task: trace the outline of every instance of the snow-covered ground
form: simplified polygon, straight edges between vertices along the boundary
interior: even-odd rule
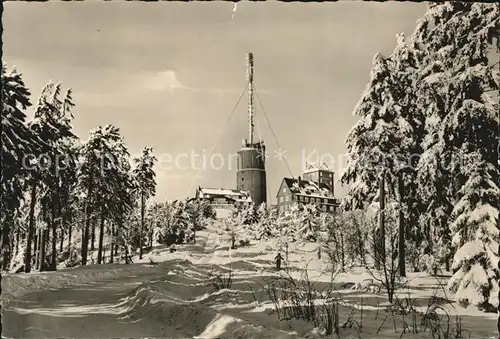
[[[273,304],[270,300],[265,286],[267,282],[280,276],[272,266],[278,245],[272,241],[258,243],[233,250],[229,249],[230,239],[215,225],[206,230],[198,232],[196,244],[178,245],[174,254],[165,246],[158,245],[140,260],[136,254],[131,265],[93,265],[54,272],[8,275],[4,279],[2,300],[8,311],[6,316],[25,321],[37,321],[38,326],[48,326],[58,319],[59,337],[89,336],[102,337],[104,332],[109,337],[121,335],[113,329],[111,318],[127,327],[127,333],[140,333],[142,337],[249,338],[312,338],[321,336],[321,329],[311,323],[296,319],[279,321]],[[400,314],[385,321],[388,300],[383,290],[379,293],[369,289],[352,289],[353,285],[359,287],[368,286],[371,276],[365,269],[357,268],[345,273],[336,274],[331,285],[332,275],[327,258],[317,259],[317,245],[311,243],[291,246],[285,269],[293,279],[301,279],[306,269],[310,280],[321,290],[328,286],[334,287],[333,296],[339,299],[340,325],[350,317],[363,324],[359,337],[355,329],[344,328],[345,337],[378,338],[400,338],[404,319]],[[470,338],[495,338],[497,314],[485,314],[472,307],[464,309],[452,302],[444,302],[443,306],[451,317],[461,316],[463,329],[471,332]],[[416,308],[424,312],[430,298],[435,295],[445,300],[453,298],[446,290],[436,293],[436,287],[447,278],[435,278],[422,273],[410,274],[405,288],[397,291],[396,296],[401,299],[410,297],[417,302]],[[37,305],[30,303],[28,293],[39,293],[49,298],[49,293],[66,298],[81,293],[87,295],[99,295],[94,302],[82,300],[73,301],[63,300]],[[106,328],[83,331],[70,331],[73,325],[95,317],[105,318],[110,325]],[[230,270],[232,279],[232,285],[218,290],[212,286],[211,280],[217,273],[226,278]],[[420,330],[419,334],[404,334],[408,338],[432,338],[431,334]],[[325,304],[325,296],[321,295],[312,302],[316,304]],[[9,336],[17,334],[7,326],[5,334]],[[33,336],[45,334],[34,330]],[[64,288],[71,292],[64,295]],[[46,318],[39,320],[33,316]]]

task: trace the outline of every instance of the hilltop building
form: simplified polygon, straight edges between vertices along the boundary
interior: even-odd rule
[[[254,108],[253,59],[253,54],[249,53],[247,58],[248,101],[249,133],[248,139],[243,140],[242,147],[238,153],[238,165],[236,183],[236,188],[243,190],[248,191],[255,205],[259,205],[263,203],[267,202],[267,186],[266,179],[265,154],[265,146],[263,141],[254,141]]]
[[[238,152],[238,161],[236,177],[236,189],[219,189],[203,188],[199,187],[196,192],[196,198],[208,199],[212,205],[218,218],[224,218],[230,215],[235,208],[241,205],[253,203],[257,205],[267,202],[267,188],[265,158],[265,145],[263,141],[254,140],[254,95],[253,54],[248,52],[247,59],[248,102],[249,138],[243,140],[241,149]]]
[[[326,188],[333,194],[334,192],[334,172],[332,171],[323,163],[321,166],[317,167],[311,165],[304,171],[303,178],[304,180],[313,182]]]
[[[250,205],[252,202],[249,192],[240,190],[209,188],[198,187],[195,194],[195,198],[209,201],[216,214],[216,218],[225,218],[231,215],[235,208],[241,206]]]
[[[304,172],[304,178],[298,177],[297,179],[293,178],[284,178],[277,194],[277,203],[278,213],[282,213],[290,209],[295,205],[300,206],[306,204],[317,204],[319,211],[332,212],[337,211],[340,204],[334,195],[334,173],[325,166],[317,168],[311,167]]]

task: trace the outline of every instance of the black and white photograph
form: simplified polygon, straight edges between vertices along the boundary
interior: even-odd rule
[[[248,1],[112,1],[9,1],[2,3],[1,147],[0,208],[1,338],[78,338],[321,339],[500,339],[500,102],[500,5],[492,2],[452,1],[444,2],[360,1],[312,2]]]

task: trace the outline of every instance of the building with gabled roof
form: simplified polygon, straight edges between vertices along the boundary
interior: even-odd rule
[[[334,191],[334,172],[330,170],[326,164],[322,163],[320,166],[310,165],[307,168],[304,172],[303,177],[304,180],[311,181],[324,186],[327,186],[329,190],[333,193]]]
[[[235,208],[241,206],[250,205],[252,201],[249,191],[240,190],[217,188],[202,188],[201,186],[196,189],[195,198],[209,201],[213,210],[216,212],[216,218],[225,218],[231,215]]]
[[[254,133],[254,83],[254,61],[252,53],[247,53],[247,79],[248,99],[248,124],[249,130],[248,139],[243,139],[241,149],[237,152],[238,158],[236,177],[236,189],[210,188],[198,188],[195,194],[195,199],[208,199],[216,213],[216,218],[223,218],[226,216],[231,215],[231,211],[240,206],[250,204],[260,205],[267,202],[266,156],[266,148],[263,140],[256,140]]]
[[[295,205],[300,206],[306,204],[317,204],[319,211],[332,212],[338,211],[339,203],[335,197],[332,188],[332,184],[324,183],[320,181],[316,182],[309,180],[304,180],[300,177],[296,178],[288,178],[284,177],[277,194],[277,203],[278,213],[281,213],[291,209]]]

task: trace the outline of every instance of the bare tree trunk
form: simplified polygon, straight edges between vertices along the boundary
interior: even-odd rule
[[[68,222],[69,222],[68,229],[68,251],[71,251],[72,232],[72,224],[73,220],[71,216],[70,215]]]
[[[31,187],[30,202],[29,219],[27,237],[27,241],[25,259],[25,273],[29,273],[31,270],[32,254],[31,249],[32,251],[32,241],[34,236],[35,230],[35,218],[36,196],[36,190],[37,186],[35,181],[33,181]],[[34,251],[36,254],[36,236],[35,239],[35,247]]]
[[[406,258],[405,247],[405,229],[403,208],[404,194],[404,190],[403,173],[400,171],[398,178],[399,198],[399,240],[398,244],[399,264],[399,272],[401,277],[406,277],[406,266],[405,268],[406,263],[405,256]]]
[[[114,245],[115,249],[114,252],[114,256],[117,256],[118,254],[118,250],[119,248],[117,240],[118,238],[118,229],[116,228],[115,227],[114,231],[115,247]],[[118,225],[118,226],[122,227],[123,225],[122,224]]]
[[[114,259],[114,254],[115,240],[114,227],[114,223],[112,223],[111,226],[111,238],[110,255],[110,263],[113,263]]]
[[[34,262],[35,269],[38,269],[39,265],[40,252],[41,238],[41,233],[40,229],[36,229],[36,237],[34,254],[35,256],[35,264]]]
[[[125,263],[128,264],[129,262],[129,252],[127,244],[124,245],[125,249]]]
[[[342,233],[340,234],[341,250],[341,263],[342,271],[345,271],[345,257],[344,242],[344,238]]]
[[[143,251],[143,235],[144,225],[145,205],[145,196],[143,191],[141,191],[141,221],[140,230],[139,249],[139,259],[142,259]]]
[[[94,251],[95,249],[95,234],[97,223],[97,217],[95,216],[90,220],[92,220],[91,239],[91,250]]]
[[[20,231],[18,230],[16,230],[15,235],[15,248],[14,252],[16,256],[17,255],[19,251],[20,234]]]
[[[52,201],[51,214],[51,220],[52,236],[51,243],[52,247],[50,269],[52,270],[56,270],[57,264],[57,232],[56,211],[56,207],[54,203],[54,201]]]
[[[38,239],[38,231],[35,226],[33,232],[34,232],[33,239],[33,252],[32,257],[33,255],[32,262],[29,264],[33,265],[33,261],[35,262],[34,266],[36,270],[36,264],[37,256],[38,244],[39,240]]]
[[[103,245],[104,231],[104,227],[105,221],[103,208],[101,208],[100,223],[100,230],[98,248],[98,264],[101,264],[102,262],[103,256],[102,258],[103,250]]]
[[[35,257],[34,268],[37,270],[39,270],[40,255],[41,250],[41,246],[42,240],[41,242],[42,234],[41,230],[42,229],[38,228],[36,230],[36,249],[34,253]]]
[[[60,219],[60,248],[59,252],[61,253],[63,252],[64,232],[66,229],[67,220],[66,213],[63,214],[60,200],[59,198],[58,211],[58,215]]]
[[[62,253],[63,251],[64,234],[64,233],[62,229],[61,228],[60,235],[60,242],[59,253]]]
[[[43,229],[41,230],[40,243],[39,258],[38,263],[39,267],[39,271],[44,271],[46,267],[45,268],[46,251],[46,247],[49,233],[49,229]]]
[[[11,218],[7,218],[9,219],[5,220],[4,225],[2,225],[2,250],[3,254],[2,261],[2,269],[7,271],[10,264],[11,256],[11,251],[12,245],[10,241],[11,225],[13,219]]]
[[[445,269],[448,273],[451,269],[450,264],[451,259],[452,261],[453,256],[454,255],[450,253],[450,254],[446,256],[445,261]]]
[[[81,254],[82,260],[82,265],[87,265],[88,245],[89,236],[90,220],[90,200],[92,195],[93,183],[93,173],[91,173],[88,187],[87,192],[87,200],[85,206],[85,223],[84,230],[82,233],[82,256]]]
[[[381,269],[382,259],[385,263],[386,254],[385,247],[385,174],[383,170],[380,180],[379,191],[380,206],[379,217],[379,229],[378,235],[375,240],[376,242],[376,248],[377,250],[375,256],[375,263],[376,269]]]

